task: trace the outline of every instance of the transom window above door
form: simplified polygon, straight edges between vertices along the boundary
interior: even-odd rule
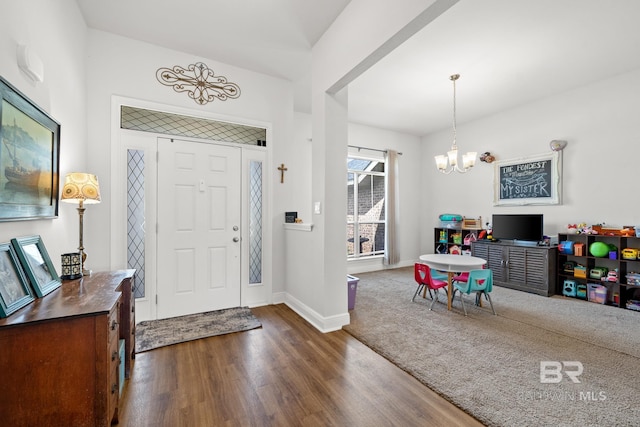
[[[157,133],[175,136],[181,136],[250,145],[258,145],[256,141],[266,141],[266,129],[198,117],[194,117],[122,105],[121,110],[121,119],[120,128],[125,129]]]

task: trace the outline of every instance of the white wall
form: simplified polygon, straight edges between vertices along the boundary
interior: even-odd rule
[[[400,206],[400,215],[398,219],[398,239],[400,258],[399,264],[391,266],[384,266],[381,258],[348,261],[347,272],[353,274],[365,271],[373,271],[413,264],[420,253],[420,234],[415,231],[420,229],[420,209],[421,191],[419,187],[421,172],[421,143],[419,137],[358,124],[348,124],[348,144],[381,150],[392,149],[404,153],[399,158],[399,187],[398,202]],[[285,235],[285,274],[287,286],[287,295],[281,298],[289,303],[307,319],[314,322],[314,314],[305,302],[324,296],[315,288],[308,285],[313,281],[312,272],[316,270],[318,263],[309,247],[312,237],[311,233],[298,230],[286,230]],[[294,157],[290,167],[293,171],[289,177],[294,180],[291,206],[297,210],[305,223],[312,222],[316,215],[310,214],[311,200],[310,188],[311,172],[308,167],[311,163],[311,145],[315,142],[304,139],[311,133],[311,116],[301,113],[296,113],[295,136],[289,155]],[[345,227],[346,208],[337,227],[342,231]],[[346,258],[346,239],[341,246],[339,257]],[[338,174],[337,168],[331,166],[327,172]],[[339,178],[345,187],[345,176],[340,174]],[[341,286],[346,290],[346,277]],[[341,164],[346,161],[343,157]]]
[[[451,6],[457,0],[405,0],[402,7],[382,0],[352,0],[341,14],[313,48],[312,69],[312,113],[313,117],[312,174],[312,203],[319,202],[324,206],[322,213],[314,216],[313,222],[318,226],[305,238],[313,260],[310,270],[309,280],[297,283],[287,283],[287,288],[293,298],[303,297],[303,300],[290,300],[290,304],[321,330],[332,330],[348,323],[347,298],[345,279],[347,268],[344,250],[346,235],[344,220],[346,209],[346,189],[341,173],[346,174],[345,156],[348,139],[348,95],[346,86],[363,71]],[[287,260],[294,263],[303,262],[308,255],[304,254]]]
[[[451,130],[423,137],[423,167],[422,185],[426,190],[422,208],[422,253],[433,253],[433,227],[437,226],[439,214],[449,212],[473,217],[482,216],[484,222],[495,213],[544,213],[545,234],[554,235],[565,230],[567,224],[585,222],[590,225],[602,222],[617,226],[640,224],[640,213],[635,181],[637,167],[640,156],[640,129],[638,125],[638,112],[640,108],[640,70],[628,73],[505,112],[471,123],[457,126],[457,140],[460,151],[492,152],[499,161],[550,152],[549,141],[556,139],[569,141],[563,153],[563,204],[550,206],[493,207],[493,165],[480,162],[469,173],[445,175],[438,173],[432,156],[445,153],[450,147],[452,136]]]
[[[87,146],[86,99],[84,56],[86,48],[86,29],[75,0],[61,0],[53,2],[46,0],[32,0],[24,1],[12,0],[3,2],[0,17],[0,75],[61,124],[60,154],[60,170],[61,182],[67,172],[85,169]],[[7,242],[14,237],[32,235],[41,235],[54,266],[60,271],[60,254],[76,250],[78,246],[78,213],[72,204],[60,203],[58,219],[51,219],[0,223],[0,242]],[[44,66],[44,83],[33,84],[19,69],[16,58],[17,44],[26,44],[39,56]]]
[[[288,185],[287,198],[283,203],[286,211],[293,211],[298,212],[298,217],[305,223],[313,223],[312,213],[311,188],[311,168],[312,137],[311,120],[312,118],[310,114],[296,112],[294,115],[294,135],[292,141],[283,157],[288,169],[285,173],[285,181]]]
[[[99,175],[105,203],[104,209],[93,209],[88,214],[89,230],[87,242],[104,242],[103,247],[91,249],[92,265],[97,269],[123,268],[119,260],[110,259],[110,212],[108,206],[111,195],[111,177],[110,150],[114,137],[111,133],[111,99],[114,94],[155,103],[166,106],[167,110],[207,117],[213,115],[219,119],[251,124],[257,122],[267,124],[271,128],[268,143],[270,164],[266,177],[270,191],[269,200],[273,202],[271,222],[273,227],[272,246],[264,248],[264,252],[271,260],[265,268],[272,272],[274,291],[284,291],[284,259],[282,222],[285,210],[289,208],[290,180],[286,179],[284,184],[280,184],[280,175],[276,168],[281,163],[289,164],[289,149],[293,133],[293,95],[291,82],[260,74],[209,59],[197,57],[95,30],[89,30],[87,66],[89,145],[91,156],[87,167]],[[222,75],[240,86],[241,94],[239,98],[225,101],[215,100],[205,105],[198,105],[184,93],[178,93],[156,81],[157,68],[179,65],[185,67],[198,61],[203,62],[218,75]]]

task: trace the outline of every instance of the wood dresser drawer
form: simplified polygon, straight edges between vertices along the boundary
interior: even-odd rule
[[[120,338],[125,340],[125,348],[124,369],[126,380],[130,377],[132,366],[135,356],[135,299],[133,294],[134,282],[134,278],[133,276],[121,282],[120,289],[122,296],[121,321]]]
[[[110,272],[99,272],[76,280],[64,281],[59,288],[27,305],[12,315],[0,320],[0,347],[6,357],[0,357],[0,370],[3,374],[3,389],[0,398],[2,425],[56,427],[107,427],[118,421],[119,394],[119,344],[121,339],[125,340],[126,360],[132,354],[130,338],[128,348],[126,342],[130,336],[132,296],[130,290],[135,270],[121,270]]]
[[[119,382],[118,373],[120,360],[118,352],[119,334],[120,303],[118,303],[109,315],[108,322],[108,365],[108,393],[107,397],[108,401],[107,413],[112,415],[112,421],[117,421],[118,417]]]

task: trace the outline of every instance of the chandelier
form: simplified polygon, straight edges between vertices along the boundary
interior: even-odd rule
[[[434,156],[438,170],[443,173],[448,174],[455,170],[460,173],[464,173],[470,170],[475,164],[477,152],[468,152],[462,156],[462,169],[458,165],[458,150],[456,142],[456,82],[460,76],[459,74],[450,75],[450,79],[453,83],[453,143],[450,151],[447,152],[447,156],[443,155]],[[450,168],[447,167],[449,163]]]

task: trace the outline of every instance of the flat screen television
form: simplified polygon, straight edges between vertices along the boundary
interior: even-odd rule
[[[492,217],[492,238],[499,240],[510,240],[526,242],[538,242],[543,240],[543,214],[494,214]]]

